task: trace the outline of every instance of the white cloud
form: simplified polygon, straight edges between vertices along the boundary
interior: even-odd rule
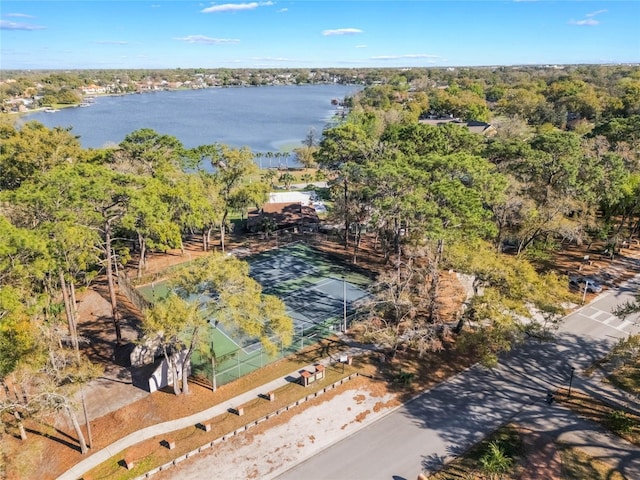
[[[567,23],[574,25],[581,26],[595,26],[600,24],[600,21],[596,20],[597,19],[593,18],[608,11],[606,9],[602,9],[586,14],[585,17],[587,18],[580,20],[571,20]]]
[[[282,8],[278,10],[277,13],[284,13],[288,11],[288,8]]]
[[[9,13],[4,15],[5,17],[20,18],[35,18],[34,16],[26,14],[18,13]]]
[[[324,30],[322,33],[323,36],[330,36],[349,35],[353,35],[363,33],[363,31],[359,29],[353,28],[342,28],[344,29],[340,29]]]
[[[603,10],[594,11],[596,12],[589,13],[584,16],[588,17],[592,17],[603,13],[605,13],[608,11],[605,9],[601,9]]]
[[[266,2],[234,3],[221,4],[217,5],[215,4],[210,7],[204,8],[200,13],[210,13],[229,12],[233,12],[247,10],[252,10],[262,6],[272,6],[274,2],[268,1]]]
[[[582,20],[577,21],[573,20],[569,21],[569,23],[573,25],[584,26],[595,26],[600,24],[600,22],[594,19],[590,18]]]
[[[235,44],[239,43],[241,41],[238,39],[231,39],[215,38],[209,37],[202,35],[191,35],[184,37],[178,37],[174,38],[175,40],[184,41],[188,43],[195,44],[212,45]]]
[[[23,23],[12,22],[4,20],[0,20],[0,30],[23,30],[27,31],[40,30],[44,29],[47,27],[35,25]]]
[[[356,45],[355,48],[366,48],[369,46],[362,44],[360,45]]]
[[[116,41],[104,40],[102,41],[95,41],[94,43],[98,44],[109,45],[128,45],[128,42],[124,41]]]

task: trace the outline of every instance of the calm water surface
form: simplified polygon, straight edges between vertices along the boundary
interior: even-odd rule
[[[214,88],[198,90],[159,92],[110,97],[98,97],[91,106],[84,108],[66,108],[54,113],[37,112],[23,117],[25,121],[36,120],[48,127],[72,127],[72,132],[80,137],[83,148],[98,148],[120,143],[127,134],[142,128],[151,128],[159,133],[173,135],[189,148],[212,143],[222,143],[234,147],[248,146],[255,152],[275,151],[300,144],[311,128],[315,128],[318,138],[327,123],[336,112],[336,107],[330,104],[333,98],[341,99],[357,92],[362,87],[339,85],[307,85],[303,86],[279,86],[236,88]]]

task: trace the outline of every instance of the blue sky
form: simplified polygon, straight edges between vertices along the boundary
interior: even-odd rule
[[[311,68],[468,66],[489,65],[593,63],[640,63],[640,1],[516,0],[493,1],[431,0],[326,0],[211,2],[165,0],[93,1],[19,1],[3,0],[0,4],[0,69],[186,68]]]

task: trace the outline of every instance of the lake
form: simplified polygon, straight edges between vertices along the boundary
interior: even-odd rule
[[[318,140],[326,124],[338,112],[330,100],[341,99],[362,90],[360,86],[336,85],[304,85],[300,86],[280,86],[216,88],[97,97],[90,106],[61,109],[53,113],[37,112],[23,116],[22,121],[36,120],[48,127],[72,127],[72,132],[80,137],[83,148],[99,148],[120,143],[127,134],[142,128],[150,128],[159,133],[173,135],[189,148],[212,143],[221,143],[234,147],[248,146],[255,152],[288,150],[301,144],[310,130],[314,127]]]

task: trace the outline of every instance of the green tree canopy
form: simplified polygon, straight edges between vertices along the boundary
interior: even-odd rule
[[[13,129],[5,129],[0,147],[0,190],[18,188],[22,182],[44,173],[56,166],[74,164],[82,160],[85,155],[76,136],[72,134],[70,129],[57,127],[52,129],[47,128],[38,122],[33,121],[25,124],[19,130]]]
[[[277,347],[272,337],[277,336],[286,346],[290,343],[293,330],[291,318],[285,313],[284,303],[276,297],[263,294],[261,286],[249,276],[248,264],[234,257],[220,253],[215,253],[197,260],[179,272],[171,282],[180,297],[185,299],[197,296],[203,310],[212,323],[220,322],[228,328],[235,329],[250,337],[259,339],[268,351],[274,352]]]

